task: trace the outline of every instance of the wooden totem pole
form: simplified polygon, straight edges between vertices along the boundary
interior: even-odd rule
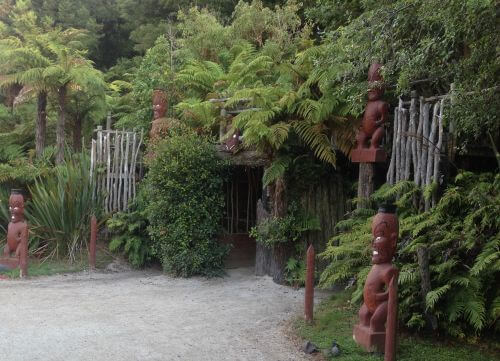
[[[357,144],[356,148],[351,153],[351,162],[360,163],[358,187],[358,208],[362,208],[366,207],[366,203],[374,189],[374,163],[379,162],[385,162],[387,157],[386,152],[380,148],[380,143],[384,134],[384,124],[388,117],[389,104],[381,99],[384,93],[383,79],[380,73],[381,65],[376,62],[370,66],[368,77],[369,84],[368,99],[360,128],[356,138]]]
[[[9,199],[9,210],[11,217],[8,227],[7,238],[7,243],[4,248],[3,257],[0,258],[0,267],[3,269],[14,269],[19,267],[20,271],[20,277],[23,278],[28,275],[28,225],[24,216],[24,198],[20,191],[13,189]]]
[[[399,271],[392,263],[396,248],[399,230],[399,224],[394,205],[385,205],[380,208],[372,223],[372,266],[365,283],[363,293],[363,304],[359,312],[360,322],[354,328],[353,337],[356,342],[369,352],[379,351],[385,354],[384,361],[394,361],[396,348],[397,308],[397,288]]]

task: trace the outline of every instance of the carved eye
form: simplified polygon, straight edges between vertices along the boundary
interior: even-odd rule
[[[375,240],[376,242],[381,240],[382,237],[379,236],[375,238]]]

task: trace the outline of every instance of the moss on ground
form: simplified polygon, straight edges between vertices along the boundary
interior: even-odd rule
[[[328,300],[315,307],[315,325],[307,325],[302,319],[295,321],[295,327],[298,334],[303,340],[309,340],[326,352],[331,346],[333,339],[339,344],[342,352],[340,356],[327,358],[327,360],[352,361],[383,361],[383,355],[368,354],[356,345],[352,337],[353,326],[357,321],[357,307],[352,306],[349,300],[351,295],[345,291],[333,296]],[[428,340],[411,336],[400,336],[397,361],[472,361],[495,361],[500,360],[500,353],[496,350],[489,350],[483,347],[464,346],[454,342],[441,342]]]

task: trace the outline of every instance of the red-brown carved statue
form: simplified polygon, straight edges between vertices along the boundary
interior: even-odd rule
[[[162,90],[157,89],[153,91],[153,97],[152,101],[153,105],[153,118],[152,127],[150,133],[150,138],[153,140],[161,138],[166,135],[169,125],[168,121],[165,117],[166,112],[168,107],[168,102],[166,93]]]
[[[372,267],[365,282],[363,294],[364,302],[359,312],[360,322],[354,328],[354,338],[356,342],[370,352],[378,351],[387,353],[385,360],[394,360],[397,312],[397,290],[398,270],[392,263],[392,259],[395,253],[399,230],[398,218],[395,213],[395,206],[389,205],[380,208],[372,223]]]
[[[379,148],[384,132],[383,126],[388,117],[388,111],[389,107],[387,103],[381,99],[384,93],[383,79],[380,73],[381,65],[377,63],[373,63],[369,70],[368,79],[370,88],[368,92],[368,101],[365,108],[364,114],[360,128],[356,138],[357,146],[351,153],[351,158],[352,162],[372,163],[375,162],[385,162],[387,155],[383,149]]]
[[[8,227],[7,238],[7,243],[5,247],[3,256],[0,260],[0,265],[1,265],[9,269],[20,268],[20,273],[21,277],[27,276],[28,243],[28,226],[24,216],[24,199],[21,193],[17,190],[12,190],[9,200],[9,209],[11,217]]]

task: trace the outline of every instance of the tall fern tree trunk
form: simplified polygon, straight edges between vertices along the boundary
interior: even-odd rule
[[[73,148],[75,152],[79,152],[81,151],[82,141],[82,122],[83,124],[82,118],[78,115],[77,115],[74,121],[73,134]]]
[[[65,132],[65,107],[66,95],[67,91],[66,84],[58,89],[58,99],[59,115],[56,132],[57,144],[56,164],[61,164],[64,159]]]
[[[269,272],[275,283],[281,284],[285,283],[285,267],[288,260],[293,254],[294,247],[290,241],[289,242],[276,244],[273,249]],[[279,177],[274,184],[272,194],[273,206],[272,213],[273,217],[280,218],[286,216],[287,210],[286,185],[285,177]]]
[[[42,156],[45,147],[46,135],[46,116],[47,98],[47,94],[45,91],[41,91],[38,95],[37,102],[37,114],[35,136],[35,143],[36,157],[39,158]]]

